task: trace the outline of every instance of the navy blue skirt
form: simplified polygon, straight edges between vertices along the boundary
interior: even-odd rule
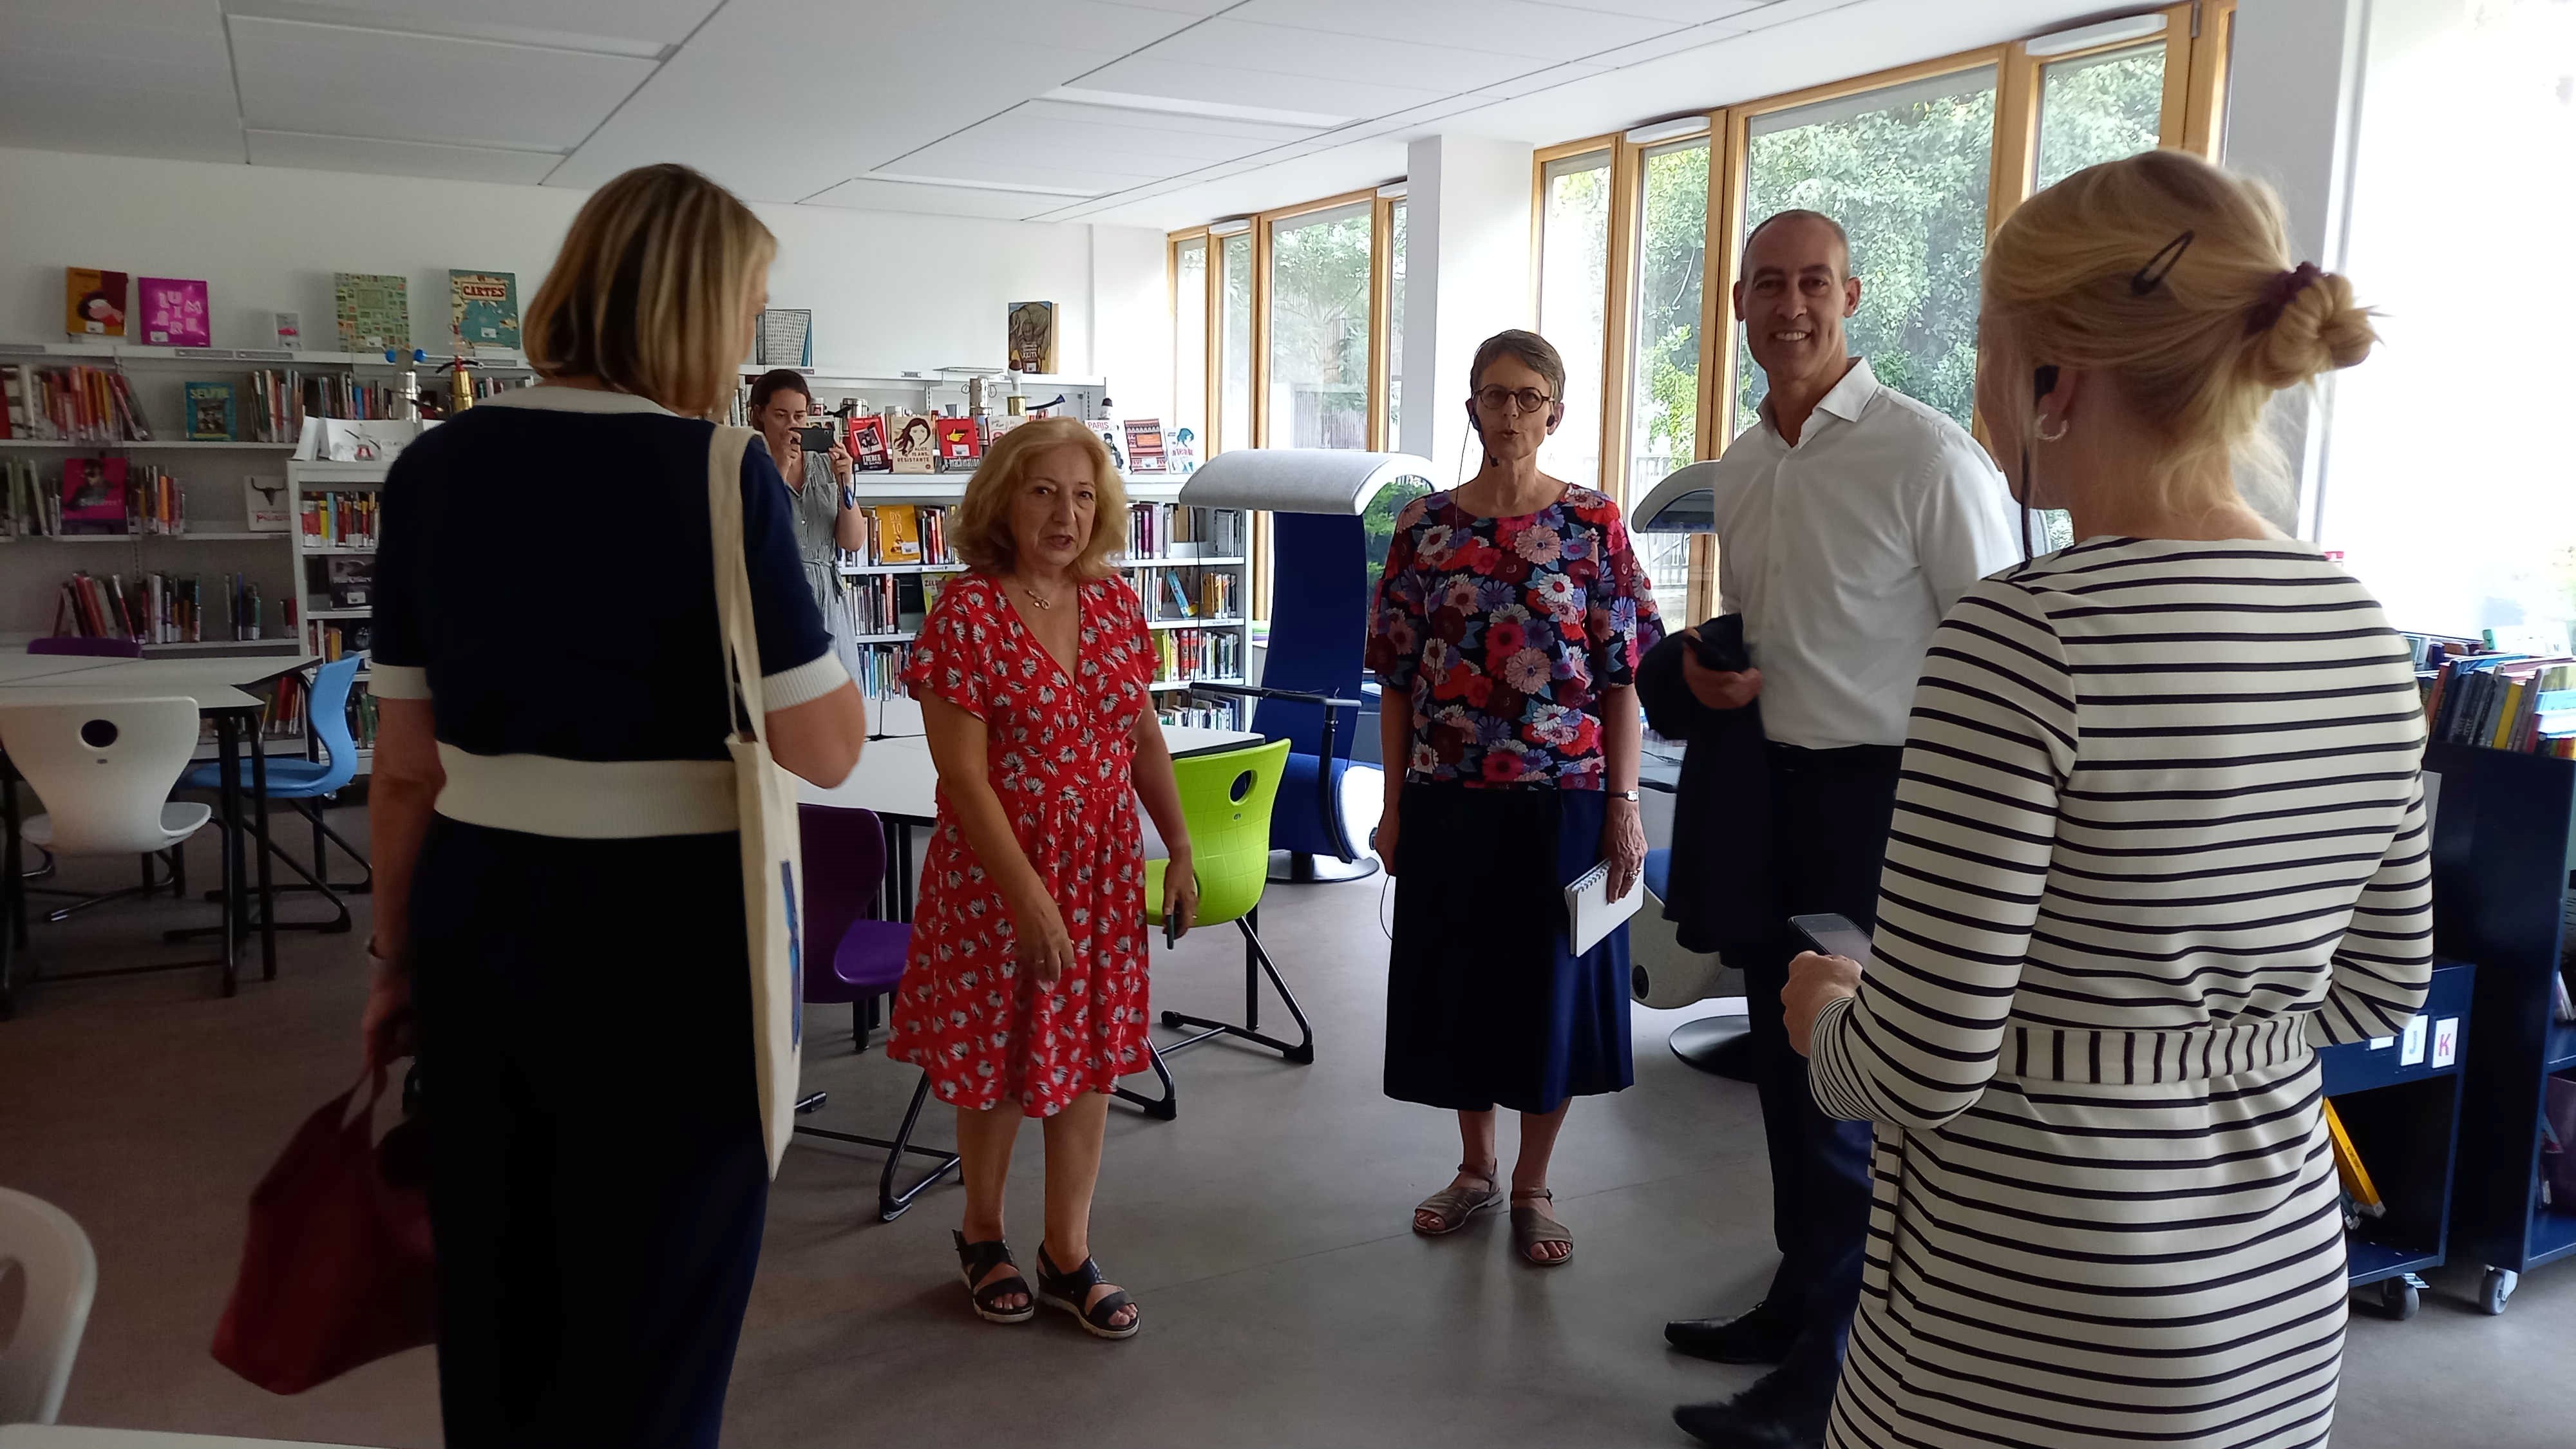
[[[1562,888],[1599,862],[1606,804],[1603,792],[1542,786],[1487,788],[1409,782],[1403,785],[1390,968],[1384,1084],[1389,1097],[1453,1110],[1552,1113],[1570,1097],[1619,1091],[1632,1084],[1629,949],[1624,924],[1580,957],[1569,952]]]

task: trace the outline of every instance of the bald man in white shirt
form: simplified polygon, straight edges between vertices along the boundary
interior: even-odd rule
[[[1667,1340],[1700,1358],[1780,1366],[1732,1402],[1683,1406],[1676,1422],[1708,1444],[1781,1449],[1820,1443],[1857,1294],[1870,1197],[1868,1124],[1833,1121],[1813,1104],[1804,1063],[1786,1042],[1780,997],[1789,959],[1804,947],[1787,925],[1790,915],[1836,913],[1872,925],[1912,696],[1935,625],[1975,581],[2020,559],[2005,484],[1981,446],[1945,414],[1878,383],[1866,361],[1847,354],[1843,327],[1862,297],[1842,227],[1818,212],[1786,211],[1748,234],[1734,305],[1770,387],[1758,420],[1719,459],[1713,485],[1722,611],[1742,614],[1751,669],[1713,672],[1685,651],[1685,677],[1703,705],[1727,710],[1759,698],[1772,787],[1772,863],[1781,893],[1771,942],[1734,963],[1746,971],[1752,1053],[1772,1165],[1774,1233],[1782,1260],[1765,1299],[1737,1317],[1668,1323]]]

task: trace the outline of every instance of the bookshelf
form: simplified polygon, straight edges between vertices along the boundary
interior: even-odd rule
[[[1165,664],[1153,686],[1158,714],[1174,722],[1240,727],[1241,701],[1193,692],[1201,684],[1243,684],[1251,647],[1248,515],[1241,510],[1185,508],[1176,503],[1182,478],[1138,475],[1128,478],[1130,539],[1153,547],[1132,549],[1121,558],[1122,573],[1139,596]],[[913,705],[899,683],[903,647],[912,640],[941,580],[962,570],[956,562],[876,563],[867,554],[844,552],[838,569],[853,592],[891,585],[896,607],[890,621],[864,598],[854,600],[854,636],[864,667],[860,684],[884,733],[910,733]],[[853,488],[861,508],[946,509],[961,501],[971,473],[905,474],[859,474]],[[1229,599],[1234,606],[1211,611],[1208,604]]]
[[[287,467],[287,504],[299,647],[327,661],[349,654],[367,654],[371,645],[375,505],[390,467],[390,461],[293,461]],[[367,696],[371,669],[361,664],[350,697],[359,776],[371,774],[374,712]],[[342,572],[342,597],[335,597],[332,574]]]

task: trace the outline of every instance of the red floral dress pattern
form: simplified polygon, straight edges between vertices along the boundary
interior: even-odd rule
[[[1635,683],[1637,662],[1664,634],[1648,580],[1614,501],[1592,490],[1570,486],[1555,504],[1526,516],[1486,519],[1466,512],[1443,490],[1409,503],[1396,522],[1371,619],[1365,662],[1388,690],[1406,690],[1412,705],[1413,739],[1406,771],[1411,779],[1489,786],[1540,785],[1599,790],[1606,783],[1599,700],[1602,689]]]
[[[1025,628],[996,580],[969,572],[947,584],[914,646],[902,677],[915,699],[934,695],[985,722],[989,776],[1021,849],[1045,882],[1071,937],[1075,963],[1051,988],[1041,989],[1019,967],[1012,916],[941,794],[907,964],[893,1010],[888,1055],[924,1067],[939,1100],[974,1110],[1016,1099],[1028,1116],[1044,1117],[1146,1065],[1148,994],[1141,835],[1131,790],[1132,728],[1146,707],[1153,663],[1146,624],[1134,592],[1116,577],[1083,585],[1077,666],[1070,677]]]

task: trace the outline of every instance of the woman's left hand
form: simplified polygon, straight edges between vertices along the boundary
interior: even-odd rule
[[[837,479],[845,484],[851,478],[854,464],[852,457],[846,447],[836,442],[828,455],[830,466]]]
[[[1172,852],[1164,877],[1162,908],[1172,936],[1176,938],[1187,933],[1195,921],[1200,891],[1189,849],[1183,847]]]
[[[1602,841],[1602,858],[1608,865],[1608,900],[1622,900],[1638,880],[1647,848],[1639,806],[1636,802],[1614,798],[1608,801]]]
[[[1790,963],[1788,980],[1782,991],[1785,1025],[1791,1045],[1802,1057],[1810,1055],[1813,1026],[1819,1013],[1831,1002],[1856,995],[1863,973],[1859,963],[1849,958],[1806,951]]]

